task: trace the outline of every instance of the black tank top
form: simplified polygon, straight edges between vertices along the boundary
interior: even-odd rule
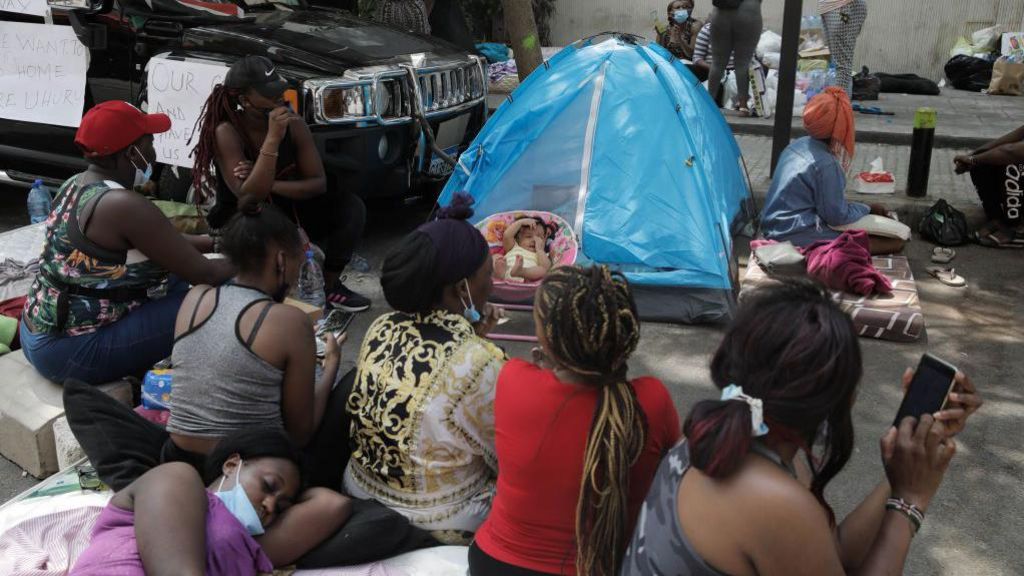
[[[237,196],[230,189],[219,170],[216,170],[216,203],[207,216],[207,221],[211,228],[217,229],[224,226],[237,210]],[[275,175],[275,180],[284,181],[298,179],[297,151],[289,126],[279,146]],[[281,207],[283,212],[291,218],[295,218],[289,199],[271,195],[271,202]],[[252,149],[252,144],[243,136],[243,152],[246,159],[255,164],[259,156],[259,149]]]

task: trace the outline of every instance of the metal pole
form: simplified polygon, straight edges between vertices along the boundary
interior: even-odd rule
[[[785,0],[779,78],[774,130],[771,169],[771,174],[774,175],[776,165],[783,150],[789,145],[791,136],[795,85],[803,0]]]

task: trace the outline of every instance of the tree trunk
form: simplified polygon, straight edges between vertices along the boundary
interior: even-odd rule
[[[504,19],[514,53],[520,80],[524,80],[528,75],[542,63],[542,55],[537,27],[533,11],[532,0],[502,0]]]

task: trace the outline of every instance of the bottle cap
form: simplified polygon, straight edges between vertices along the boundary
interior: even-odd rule
[[[43,184],[43,180],[41,179],[37,179],[33,181],[33,186],[42,186]]]
[[[306,250],[305,254],[307,259],[311,259],[314,257],[314,253],[313,250]]]

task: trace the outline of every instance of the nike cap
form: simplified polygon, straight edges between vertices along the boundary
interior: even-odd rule
[[[224,86],[231,89],[244,90],[252,89],[266,98],[276,99],[287,89],[288,83],[277,71],[272,61],[266,57],[251,55],[235,62],[227,72],[224,82]]]

